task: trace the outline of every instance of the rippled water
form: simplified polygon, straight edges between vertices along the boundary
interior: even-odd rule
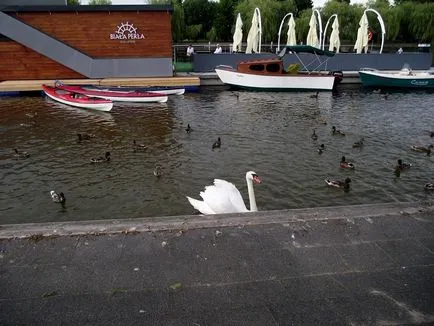
[[[255,170],[264,182],[255,188],[258,208],[264,210],[401,201],[432,200],[433,194],[423,190],[425,182],[434,182],[433,156],[410,151],[410,146],[434,143],[428,132],[434,129],[434,94],[426,92],[393,93],[386,97],[360,88],[341,85],[337,94],[320,93],[318,99],[311,98],[309,93],[274,93],[232,92],[223,88],[206,88],[200,92],[170,97],[166,104],[116,105],[110,114],[71,108],[41,97],[0,98],[0,223],[15,223],[179,215],[195,212],[184,196],[199,197],[199,192],[216,177],[231,181],[238,187],[248,203],[245,171]],[[324,181],[326,177],[342,180],[351,177],[351,190],[347,192],[327,187]],[[393,172],[398,158],[414,164],[411,170],[396,177]],[[52,202],[49,193],[52,189],[64,192],[67,199],[65,208]],[[101,156],[107,151],[111,152],[112,162],[92,165],[89,158]],[[356,165],[356,170],[345,170],[338,167],[342,154]],[[134,152],[132,146],[133,138],[149,147],[145,152]],[[345,137],[333,136],[330,131],[333,124],[348,133]],[[13,154],[14,147],[31,155],[28,159],[17,159]],[[86,133],[95,136],[91,140],[78,143],[76,133]],[[154,164],[162,164],[163,174],[159,180],[153,174]],[[218,136],[222,138],[222,148],[212,151],[211,146]],[[351,148],[362,136],[366,144],[361,150]],[[325,143],[326,151],[320,156],[316,150],[320,143]],[[311,135],[314,128],[320,139],[313,141]],[[185,131],[188,122],[194,130],[189,135]]]

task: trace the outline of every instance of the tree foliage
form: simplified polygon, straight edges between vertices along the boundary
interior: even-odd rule
[[[207,32],[212,28],[216,15],[217,3],[206,0],[184,0],[183,5],[184,9],[185,21],[187,28],[194,26],[201,26],[200,30],[197,37],[201,39],[205,39]]]
[[[111,0],[90,0],[88,4],[91,5],[111,5]]]
[[[234,16],[235,11],[235,7],[239,0],[220,0],[217,7],[216,16],[214,23],[214,32],[213,36],[217,37],[221,40],[226,41],[230,41],[232,37],[234,29],[233,26],[235,23],[236,16]]]
[[[313,1],[311,0],[295,0],[296,7],[297,11],[297,14],[307,9],[311,9],[313,6]]]
[[[175,1],[171,4],[173,5],[172,24],[172,36],[174,41],[179,42],[183,40],[185,33],[185,23],[184,10],[182,4],[177,1]]]
[[[296,26],[297,40],[306,42],[312,10],[312,0],[222,0],[216,2],[205,0],[150,0],[154,4],[171,3],[173,7],[172,26],[173,39],[177,42],[185,40],[195,41],[202,40],[231,42],[235,27],[236,17],[240,12],[243,22],[243,40],[246,40],[255,8],[259,8],[261,15],[263,43],[276,42],[282,18],[288,13],[293,13],[296,20]],[[389,41],[412,42],[434,42],[434,2],[421,0],[408,1],[395,0],[395,5],[391,5],[389,0],[369,0],[366,5],[358,4],[350,4],[348,0],[328,0],[320,10],[324,29],[328,19],[334,14],[338,15],[340,38],[347,43],[355,43],[360,20],[365,9],[370,8],[377,10],[381,15],[384,21],[386,29],[385,39]],[[374,38],[379,39],[382,31],[376,16],[373,12],[368,12],[368,21],[374,32]],[[281,35],[286,35],[287,28],[287,21],[282,27]],[[332,20],[328,27],[326,39],[330,36]],[[80,0],[68,0],[68,4],[71,2]]]
[[[80,0],[67,0],[67,5],[80,5]]]
[[[267,42],[276,41],[280,24],[282,19],[287,13],[291,12],[295,13],[296,7],[294,1],[290,0],[283,1],[267,0],[244,0],[236,6],[236,12],[240,12],[243,22],[243,30],[247,38],[248,31],[250,30],[253,15],[256,7],[260,9],[262,28],[262,41]],[[235,24],[235,19],[233,23]]]

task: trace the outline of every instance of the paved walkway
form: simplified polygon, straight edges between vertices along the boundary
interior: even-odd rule
[[[186,216],[128,220],[14,225],[0,225],[0,325],[279,325],[426,325],[434,323],[434,207],[417,203],[390,204],[287,210],[220,216]]]

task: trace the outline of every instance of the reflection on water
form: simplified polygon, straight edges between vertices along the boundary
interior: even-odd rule
[[[387,97],[354,87],[342,86],[337,94],[320,93],[318,98],[311,98],[309,93],[271,93],[235,92],[220,88],[208,88],[200,92],[171,97],[165,104],[116,104],[110,113],[89,111],[66,106],[41,97],[0,98],[0,223],[11,223],[141,217],[189,214],[195,212],[184,196],[199,198],[199,192],[216,177],[234,182],[248,202],[244,175],[247,170],[255,170],[264,182],[255,188],[259,210],[422,200],[432,201],[434,193],[423,191],[425,182],[434,182],[433,156],[410,151],[410,145],[427,145],[434,142],[429,133],[434,127],[433,111],[434,95],[426,92],[394,93]],[[347,192],[327,187],[324,178],[341,179],[352,178],[351,190]],[[411,169],[396,177],[393,172],[398,158],[414,164]],[[51,201],[49,190],[63,191],[66,197],[65,208]],[[103,156],[106,151],[111,151],[111,162],[90,164],[90,158]],[[340,169],[339,162],[342,155],[355,164],[355,170]],[[30,158],[23,159],[14,156],[13,148],[30,153]],[[331,134],[332,124],[346,132],[346,136],[338,137]],[[145,150],[134,150],[133,139],[148,146]],[[92,135],[91,139],[77,142],[77,133]],[[212,150],[211,145],[221,136],[222,148]],[[161,165],[162,177],[156,178],[153,172],[156,165]],[[362,148],[351,147],[362,136],[365,142]],[[325,151],[319,156],[317,149],[320,144],[325,144]],[[310,138],[314,128],[318,137],[317,141]],[[188,123],[194,129],[190,134],[185,131]]]

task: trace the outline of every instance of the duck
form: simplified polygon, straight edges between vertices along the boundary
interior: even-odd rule
[[[351,181],[351,179],[347,177],[344,181],[335,180],[327,179],[323,180],[328,184],[326,185],[333,187],[342,188],[345,190],[349,190],[350,185]]]
[[[310,98],[318,98],[319,92],[315,92],[317,93],[310,95]]]
[[[36,116],[39,114],[37,112],[33,112],[31,113],[27,113],[25,114],[28,118],[32,119],[37,117]]]
[[[154,168],[153,173],[155,177],[160,178],[162,175],[162,169],[160,165],[156,164]]]
[[[434,131],[431,131],[430,133],[430,137],[434,137]]]
[[[322,154],[323,153],[325,149],[325,145],[323,144],[321,144],[318,148],[317,150],[319,154]]]
[[[361,138],[360,140],[354,143],[352,147],[355,148],[359,148],[363,147],[364,143],[364,138]]]
[[[92,162],[90,163],[97,163],[106,162],[110,161],[110,152],[106,152],[105,155],[105,157],[92,158],[90,161]]]
[[[191,128],[190,124],[188,124],[186,129],[185,130],[187,133],[188,134],[192,132],[192,128]]]
[[[241,194],[234,184],[225,180],[219,179],[214,179],[214,184],[212,185],[206,186],[204,191],[200,192],[200,197],[202,197],[203,201],[186,196],[190,204],[201,213],[205,215],[231,213],[237,213],[254,212],[258,211],[254,192],[253,183],[260,184],[261,180],[257,174],[253,171],[248,171],[246,174],[246,178],[250,207],[250,209],[247,209]]]
[[[422,146],[418,146],[414,145],[411,146],[411,150],[418,152],[422,152],[427,153],[428,157],[430,155],[434,147],[431,143],[430,145],[426,147]]]
[[[84,140],[90,140],[92,137],[90,135],[86,134],[77,133],[77,142],[80,143]]]
[[[345,156],[342,156],[340,163],[340,167],[343,168],[345,168],[354,169],[355,167],[353,163],[347,162]]]
[[[28,152],[22,151],[23,152],[16,150],[18,149],[14,148],[14,152],[15,152],[14,156],[18,158],[26,158],[30,157],[30,154]]]
[[[49,192],[51,193],[50,194],[53,202],[58,203],[62,203],[63,205],[66,201],[66,199],[63,192],[58,193],[53,190]]]
[[[424,190],[434,190],[434,183],[426,183],[424,188],[426,189]]]
[[[311,137],[313,140],[317,140],[318,139],[318,135],[316,133],[315,129],[313,129],[313,133],[312,133]]]
[[[213,143],[212,148],[213,149],[222,147],[221,146],[221,139],[222,138],[218,137],[217,141]]]
[[[407,169],[411,168],[412,164],[410,163],[405,163],[401,160],[403,159],[398,159],[398,164],[395,168],[395,170],[402,171],[409,170]]]
[[[139,150],[143,150],[147,149],[147,146],[146,145],[137,143],[135,139],[133,141],[133,147],[134,151]]]
[[[372,91],[372,93],[377,94],[381,94],[382,92],[381,88],[377,89],[376,89]]]
[[[335,128],[337,127],[333,126],[332,127],[332,134],[334,135],[338,135],[345,136],[345,133],[342,131]]]

